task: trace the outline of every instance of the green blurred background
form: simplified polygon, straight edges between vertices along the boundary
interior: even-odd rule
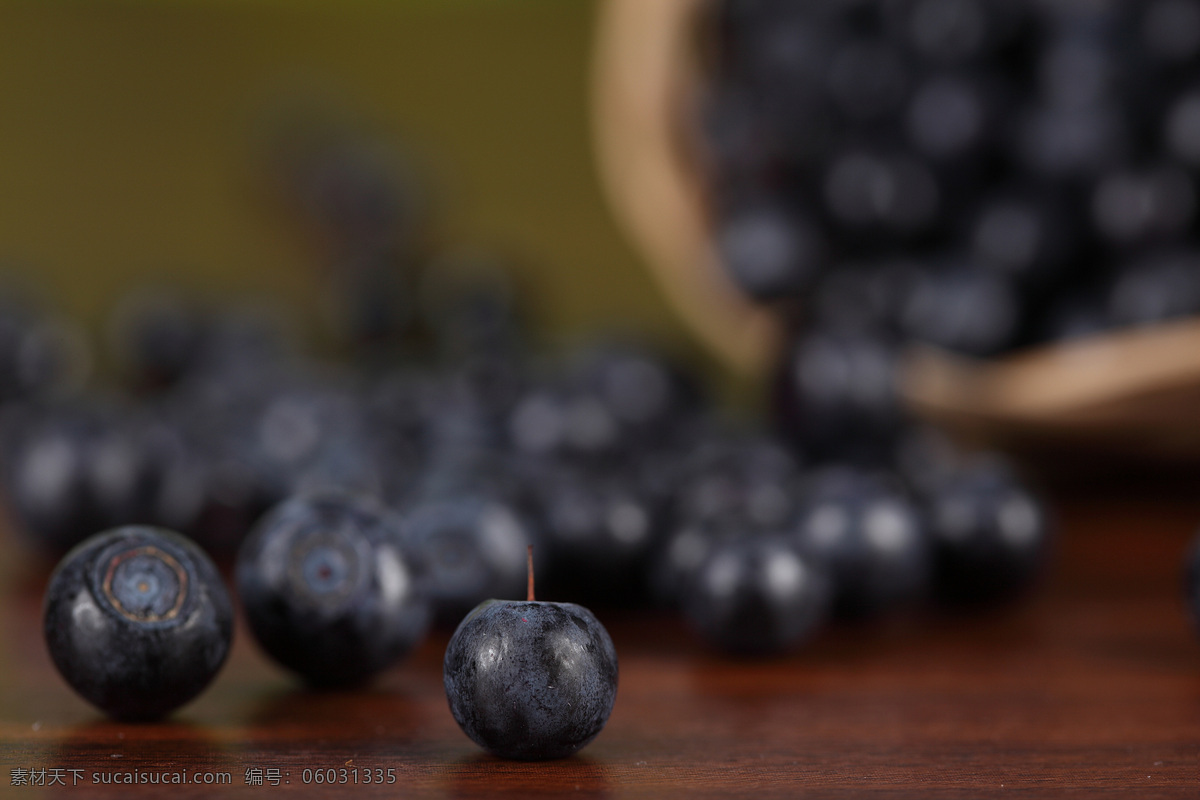
[[[645,333],[695,357],[700,355],[608,214],[592,161],[589,127],[589,61],[595,3],[581,0],[403,0],[399,2],[165,2],[161,3],[0,2],[0,257],[12,258],[62,309],[95,328],[116,296],[139,282],[172,282],[207,292],[274,296],[314,319],[319,302],[318,259],[265,189],[264,122],[281,100],[310,95],[367,121],[374,131],[405,146],[429,180],[436,242],[478,246],[516,257],[523,278],[538,291],[534,317],[552,340],[571,341],[608,326]]]

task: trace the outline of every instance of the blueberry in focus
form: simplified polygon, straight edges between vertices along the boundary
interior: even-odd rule
[[[807,640],[827,617],[832,599],[832,585],[822,567],[803,553],[797,544],[782,536],[761,535],[722,543],[712,550],[683,591],[682,609],[691,626],[712,646],[732,653],[750,655],[776,654],[795,648]]]
[[[254,637],[271,657],[315,686],[342,686],[360,684],[407,654],[422,639],[432,616],[419,560],[405,544],[396,518],[373,501],[344,493],[327,492],[293,497],[274,508],[257,525],[239,552],[236,573],[237,587]]]
[[[605,726],[615,701],[618,679],[617,653],[607,631],[589,610],[576,604],[533,601],[531,592],[527,602],[488,600],[476,607],[459,625],[448,644],[444,661],[444,684],[451,711],[463,731],[479,746],[499,757],[524,760],[540,760],[568,757],[592,741]]]
[[[234,627],[231,601],[213,563],[190,540],[166,530],[140,526],[127,526],[93,536],[66,555],[52,574],[44,602],[44,635],[52,660],[64,678],[80,695],[112,717],[128,720],[151,720],[167,715],[202,692],[225,662]]]

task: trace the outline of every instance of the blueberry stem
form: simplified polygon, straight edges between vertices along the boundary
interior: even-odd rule
[[[533,545],[529,544],[527,547],[527,573],[528,577],[527,590],[527,601],[532,603],[535,599],[534,586],[533,555],[532,557]]]

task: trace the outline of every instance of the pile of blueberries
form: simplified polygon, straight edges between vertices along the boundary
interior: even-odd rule
[[[417,204],[376,143],[320,135],[284,152],[279,183],[328,266],[338,356],[317,356],[280,319],[259,308],[209,304],[179,291],[140,289],[117,304],[104,339],[112,380],[84,382],[83,338],[68,324],[24,301],[0,307],[0,484],[13,527],[42,552],[63,557],[46,594],[46,636],[59,669],[82,694],[118,717],[159,717],[204,688],[228,652],[232,607],[213,563],[231,565],[250,629],[270,657],[315,686],[360,684],[413,649],[431,624],[468,625],[487,599],[525,597],[530,544],[543,596],[568,602],[557,610],[528,604],[529,616],[584,627],[601,656],[612,650],[579,603],[598,608],[675,607],[715,648],[764,655],[799,647],[832,617],[862,620],[897,612],[930,597],[961,606],[1007,599],[1027,586],[1043,561],[1050,535],[1043,508],[998,456],[961,454],[941,435],[891,412],[886,428],[860,413],[846,429],[820,416],[794,415],[780,428],[731,420],[715,408],[696,373],[646,344],[615,337],[555,357],[535,346],[525,298],[499,261],[475,256],[432,258]],[[859,374],[838,382],[836,365],[823,376],[833,392],[864,385]],[[615,693],[615,654],[597,666]],[[607,716],[601,691],[588,737]],[[828,410],[835,415],[855,410],[835,395]],[[99,670],[96,652],[121,653]]]
[[[864,448],[895,424],[888,370],[898,341],[917,341],[969,356],[985,357],[1116,328],[1152,324],[1200,313],[1200,249],[1197,245],[1197,170],[1200,166],[1200,3],[1195,0],[805,0],[712,0],[705,8],[701,53],[707,77],[697,151],[711,191],[717,244],[730,274],[749,296],[781,312],[793,332],[793,345],[779,371],[786,412],[819,421],[798,432],[810,446],[829,451],[861,431]]]
[[[2,478],[7,508],[23,537],[47,553],[60,554],[98,531],[130,524],[160,526],[186,535],[219,563],[258,558],[280,564],[281,554],[256,550],[251,532],[284,514],[309,516],[291,525],[323,526],[305,500],[323,496],[352,520],[325,527],[366,527],[349,510],[368,500],[388,515],[438,622],[452,625],[484,598],[522,597],[526,579],[526,546],[532,542],[544,596],[596,606],[678,605],[712,643],[732,650],[771,652],[802,642],[832,610],[858,617],[883,613],[935,592],[949,600],[989,600],[1018,590],[1034,574],[1047,541],[1041,507],[997,458],[959,455],[937,432],[913,426],[892,442],[886,460],[816,459],[775,433],[724,418],[708,402],[696,376],[647,346],[616,340],[581,350],[550,369],[517,342],[517,318],[503,318],[491,297],[483,308],[462,312],[482,327],[505,329],[447,360],[408,358],[394,365],[322,361],[305,354],[261,317],[150,304],[125,317],[122,386],[71,388],[50,382],[3,404]],[[325,682],[321,672],[298,667],[312,682]],[[341,567],[321,562],[327,578]]]

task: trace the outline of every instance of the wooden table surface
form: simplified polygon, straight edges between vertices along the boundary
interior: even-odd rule
[[[412,658],[363,691],[307,693],[261,657],[241,625],[229,664],[207,692],[164,724],[134,725],[108,722],[74,696],[54,671],[41,643],[39,610],[44,575],[31,570],[11,547],[0,550],[5,581],[0,662],[0,797],[165,796],[162,786],[96,785],[94,780],[129,772],[228,773],[228,786],[172,786],[171,797],[243,796],[454,797],[573,795],[607,797],[983,796],[1018,791],[1027,796],[1126,792],[1141,797],[1200,797],[1200,643],[1189,626],[1180,591],[1181,558],[1200,517],[1200,504],[1077,500],[1059,507],[1061,528],[1056,557],[1039,589],[1023,603],[988,615],[954,616],[930,612],[876,626],[831,629],[798,655],[769,661],[733,661],[706,651],[672,615],[603,614],[621,659],[620,689],[609,725],[581,755],[557,763],[511,763],[485,756],[459,731],[448,711],[442,687],[441,656],[449,634],[435,634]],[[60,786],[12,785],[24,772]],[[331,788],[314,780],[330,771],[343,785]],[[389,769],[395,783],[364,783],[366,771],[387,781]],[[264,785],[249,785],[258,770]]]

